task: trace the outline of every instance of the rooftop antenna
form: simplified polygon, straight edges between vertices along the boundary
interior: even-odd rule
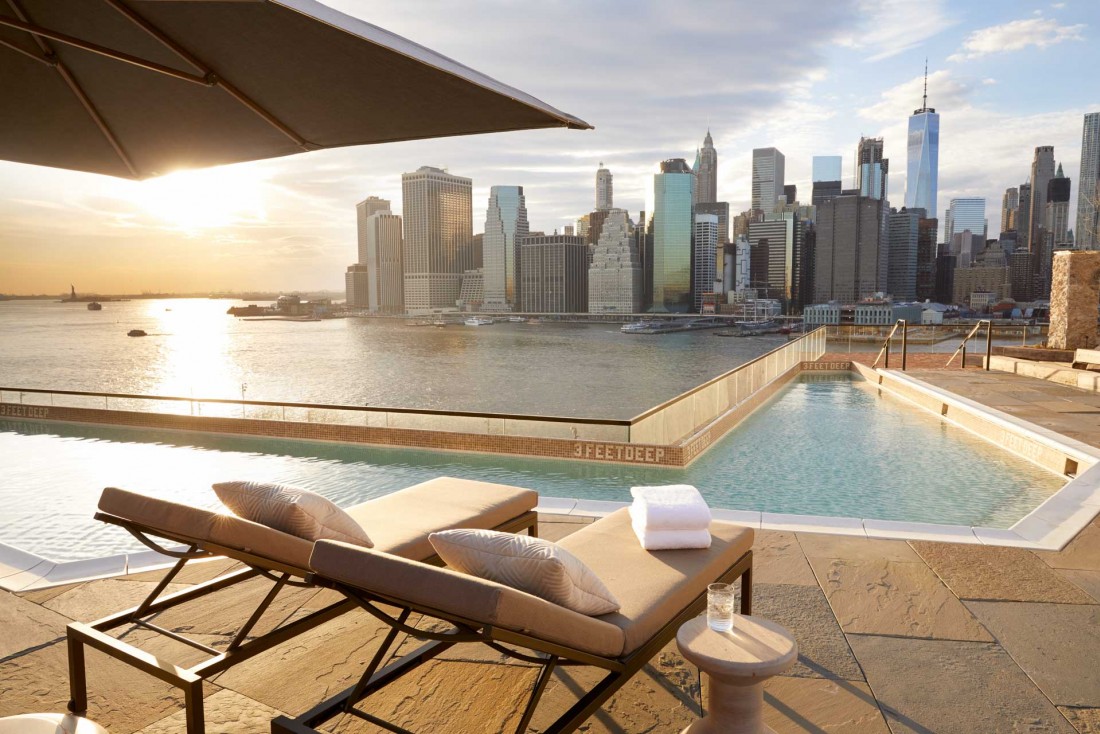
[[[927,88],[928,66],[928,61],[927,56],[925,61],[924,78],[924,89],[922,107],[923,109],[927,109]]]

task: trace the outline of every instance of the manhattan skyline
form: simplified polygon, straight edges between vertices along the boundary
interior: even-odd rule
[[[508,84],[524,80],[533,93],[594,123],[596,132],[540,131],[352,148],[172,176],[142,184],[16,164],[0,163],[0,293],[59,292],[74,280],[80,290],[101,291],[341,288],[340,274],[355,257],[355,220],[346,213],[369,194],[392,200],[401,213],[400,174],[430,164],[473,179],[473,229],[480,232],[491,185],[524,186],[532,230],[558,231],[592,208],[592,176],[601,159],[615,176],[615,205],[637,214],[659,161],[677,156],[691,160],[709,126],[719,155],[717,199],[730,202],[731,215],[749,207],[752,148],[776,147],[786,155],[786,177],[807,204],[813,155],[842,155],[845,186],[851,186],[849,162],[860,137],[884,137],[891,205],[904,204],[907,119],[921,103],[925,55],[929,58],[928,102],[941,116],[939,209],[955,197],[982,196],[992,211],[1006,188],[1023,182],[1035,146],[1052,144],[1069,177],[1078,172],[1083,114],[1100,109],[1100,94],[1088,71],[1100,65],[1100,8],[1085,2],[984,4],[953,2],[820,5],[797,1],[765,15],[747,3],[695,4],[673,11],[660,4],[582,6],[524,7],[372,6],[356,0],[329,0],[331,6],[415,39]],[[582,27],[621,28],[633,41],[623,45],[578,33]],[[638,43],[677,51],[651,60],[637,51]],[[779,44],[798,27],[797,42]],[[716,16],[730,22],[700,23]]]

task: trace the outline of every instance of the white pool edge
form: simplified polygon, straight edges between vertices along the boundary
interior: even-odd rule
[[[944,403],[976,414],[1013,432],[1071,456],[1088,467],[1008,529],[987,527],[721,509],[712,509],[713,518],[758,529],[909,541],[934,541],[1054,551],[1060,550],[1100,513],[1100,450],[1070,438],[895,371],[875,370],[879,375],[905,383],[908,388],[927,394]],[[27,591],[106,578],[121,577],[172,566],[176,561],[150,550],[71,562],[56,562],[0,542],[0,589],[14,592]],[[562,517],[598,518],[630,505],[620,502],[540,496],[537,512]],[[878,387],[926,412],[932,412],[879,382]],[[951,420],[950,414],[942,419],[987,441],[981,434]]]

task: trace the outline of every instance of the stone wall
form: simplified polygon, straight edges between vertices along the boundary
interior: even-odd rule
[[[1050,308],[1050,325],[1047,346],[1056,349],[1066,349],[1095,348],[1098,342],[1097,318],[1100,301],[1100,251],[1066,251],[1054,253]]]

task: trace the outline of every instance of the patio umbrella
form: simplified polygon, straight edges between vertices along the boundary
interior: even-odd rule
[[[176,170],[275,157],[316,149],[456,135],[549,127],[590,128],[585,122],[409,40],[309,0],[0,0],[0,159],[140,179]]]

